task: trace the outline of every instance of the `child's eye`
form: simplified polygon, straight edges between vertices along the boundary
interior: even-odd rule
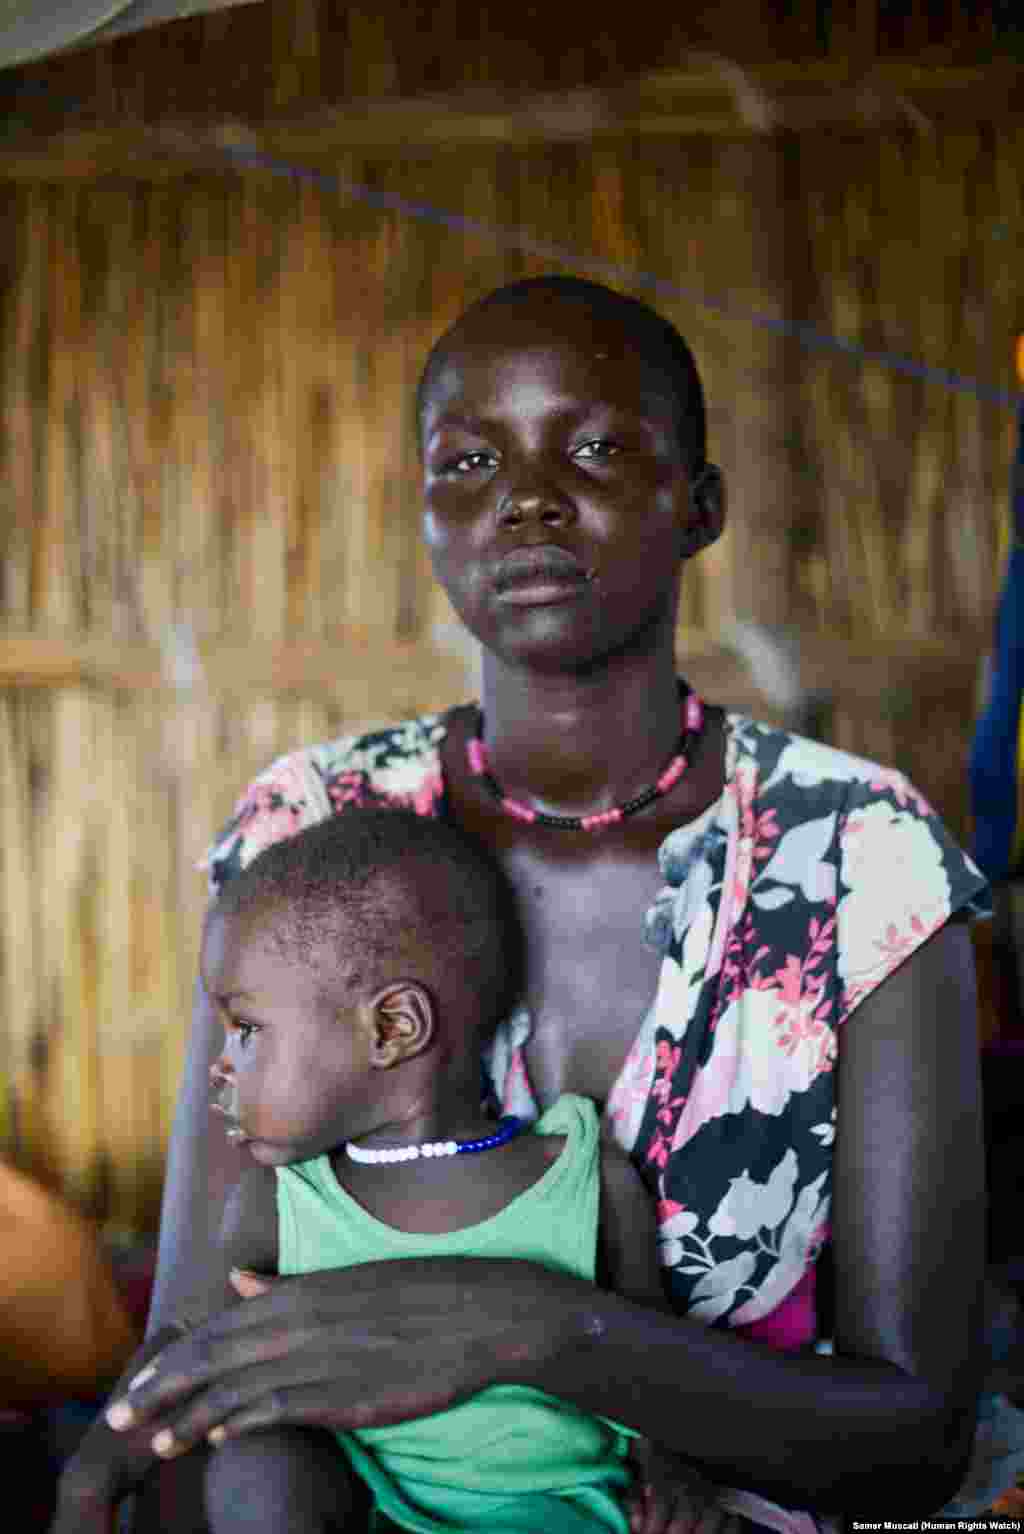
[[[238,1040],[240,1047],[244,1049],[248,1044],[253,1036],[259,1031],[258,1025],[244,1020],[234,1019],[230,1023],[231,1030]]]
[[[594,439],[583,444],[575,450],[573,457],[582,457],[598,461],[612,457],[620,453],[621,449],[619,445],[613,441],[606,439]]]

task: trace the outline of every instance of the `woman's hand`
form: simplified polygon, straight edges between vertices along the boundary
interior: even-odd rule
[[[117,1526],[117,1510],[122,1499],[137,1489],[155,1464],[148,1431],[141,1429],[114,1434],[101,1416],[88,1430],[76,1453],[62,1472],[58,1485],[57,1504],[49,1534],[113,1534]]]
[[[717,1488],[691,1466],[676,1456],[645,1439],[637,1439],[630,1444],[630,1459],[636,1470],[636,1482],[626,1499],[625,1511],[629,1520],[630,1534],[740,1534],[742,1520],[719,1505]]]
[[[120,1433],[113,1432],[102,1414],[89,1428],[74,1455],[63,1470],[58,1485],[56,1510],[49,1534],[115,1534],[118,1506],[122,1499],[138,1488],[155,1464],[151,1441],[152,1435],[143,1425]],[[174,1326],[162,1329],[137,1356],[125,1378],[128,1382],[149,1354],[180,1339],[182,1327]]]
[[[234,1288],[248,1300],[209,1319],[156,1355],[131,1388],[113,1401],[106,1420],[118,1433],[146,1431],[156,1455],[171,1459],[211,1436],[214,1443],[252,1429],[293,1425],[316,1425],[342,1431],[393,1423],[440,1411],[496,1381],[528,1381],[535,1369],[549,1364],[577,1329],[591,1285],[523,1262],[450,1258],[383,1262],[274,1280],[236,1277]]]

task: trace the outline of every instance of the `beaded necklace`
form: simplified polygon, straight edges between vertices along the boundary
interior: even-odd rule
[[[703,704],[697,694],[680,683],[680,691],[683,708],[683,729],[671,760],[654,784],[627,801],[606,811],[586,816],[559,816],[535,810],[507,796],[490,769],[487,750],[484,740],[484,714],[478,706],[476,730],[466,745],[468,763],[471,773],[480,778],[507,815],[524,822],[564,830],[597,831],[628,818],[671,789],[687,770],[689,763],[688,753],[699,738],[704,722]]]
[[[410,1161],[422,1158],[439,1158],[476,1153],[504,1145],[520,1133],[523,1127],[523,1121],[513,1115],[506,1115],[500,1120],[497,1131],[489,1136],[464,1141],[448,1140],[376,1149],[362,1148],[350,1142],[346,1143],[346,1153],[352,1160],[362,1164],[390,1163]]]

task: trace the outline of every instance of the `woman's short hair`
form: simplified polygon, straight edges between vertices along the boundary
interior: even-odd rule
[[[692,351],[673,325],[641,300],[617,292],[601,284],[577,276],[554,274],[520,280],[500,287],[475,302],[433,345],[421,373],[416,396],[416,420],[421,423],[427,400],[450,349],[464,323],[475,314],[493,307],[515,304],[542,295],[584,306],[600,320],[608,320],[622,328],[631,338],[642,361],[658,380],[674,407],[678,436],[690,474],[700,472],[706,461],[706,413],[703,388]]]

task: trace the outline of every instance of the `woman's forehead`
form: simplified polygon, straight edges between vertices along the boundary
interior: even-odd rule
[[[476,362],[518,354],[557,357],[578,363],[613,356],[625,357],[636,353],[636,340],[620,317],[551,295],[535,295],[512,303],[487,305],[464,316],[451,331],[444,345],[445,354]]]
[[[671,391],[659,370],[647,363],[624,330],[604,323],[571,331],[564,327],[545,329],[534,326],[517,329],[514,325],[453,336],[435,362],[423,403],[425,420],[470,397],[481,410],[527,403],[538,389],[570,401],[581,396],[589,401],[602,398],[641,411],[666,402],[671,409]]]

